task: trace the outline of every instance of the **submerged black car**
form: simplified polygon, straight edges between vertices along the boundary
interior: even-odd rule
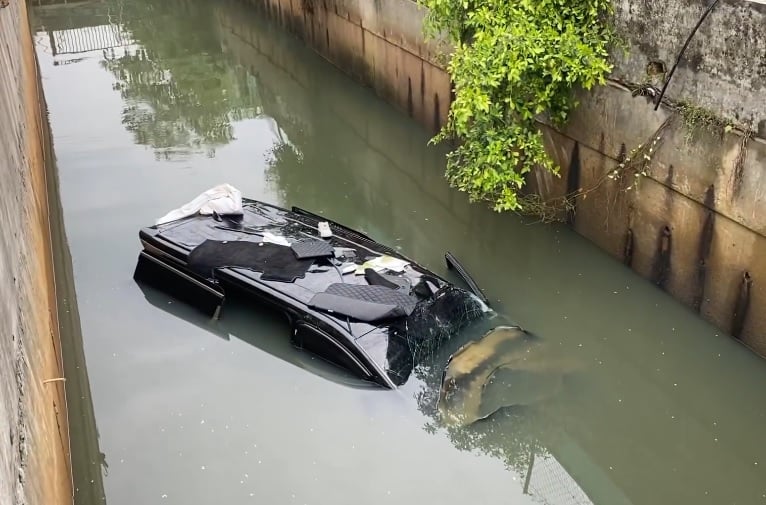
[[[394,389],[405,382],[415,366],[468,324],[485,317],[490,311],[480,290],[453,256],[446,254],[447,264],[465,280],[467,289],[457,286],[364,234],[299,208],[285,209],[254,200],[242,199],[242,213],[234,215],[194,215],[141,229],[139,235],[142,246],[134,276],[136,280],[161,290],[216,317],[220,317],[225,297],[243,295],[283,313],[290,323],[292,343],[346,369],[361,378]]]

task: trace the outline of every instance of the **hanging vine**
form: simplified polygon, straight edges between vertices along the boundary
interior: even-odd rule
[[[607,52],[615,35],[609,22],[612,11],[611,0],[417,0],[428,9],[425,26],[428,36],[446,35],[454,48],[447,66],[453,82],[455,96],[450,108],[448,121],[431,142],[456,141],[454,149],[447,155],[447,178],[452,185],[467,193],[471,201],[486,200],[498,211],[522,209],[517,192],[523,187],[526,174],[537,166],[557,174],[558,170],[544,148],[542,135],[537,126],[537,120],[543,118],[556,125],[564,123],[574,106],[573,89],[588,89],[603,82],[611,69]]]
[[[621,193],[627,193],[638,188],[643,178],[651,176],[652,165],[654,158],[664,142],[667,130],[671,128],[677,116],[671,115],[657,128],[649,138],[635,147],[611,169],[599,177],[588,186],[560,196],[546,199],[535,193],[528,194],[523,197],[524,213],[535,216],[542,222],[548,223],[562,221],[567,212],[574,211],[577,198],[585,199],[609,181],[616,183]],[[617,192],[611,204],[613,207],[616,203]]]

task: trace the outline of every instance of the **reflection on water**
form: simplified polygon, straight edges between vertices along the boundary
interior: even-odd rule
[[[62,352],[66,394],[66,402],[69,439],[69,457],[73,471],[72,479],[74,499],[76,504],[102,505],[106,503],[106,499],[103,480],[109,473],[108,459],[100,447],[100,436],[95,415],[85,352],[72,264],[72,259],[66,237],[64,219],[59,194],[59,184],[55,159],[46,156],[48,174],[55,174],[46,179],[51,237],[54,246],[53,255],[54,269],[56,277],[57,317]],[[46,137],[45,151],[49,151],[52,147]]]
[[[443,181],[443,151],[426,147],[427,134],[353,83],[249,7],[235,1],[171,0],[111,0],[38,9],[38,46],[56,142],[67,231],[72,249],[85,344],[102,449],[111,465],[104,482],[109,503],[250,503],[359,502],[615,504],[674,503],[766,503],[766,407],[758,387],[766,378],[763,362],[563,227],[533,225],[468,204]],[[394,245],[444,276],[443,251],[455,251],[485,289],[496,309],[542,338],[557,360],[573,359],[583,366],[564,380],[560,393],[539,403],[505,409],[468,427],[445,427],[436,408],[442,363],[453,349],[445,349],[436,366],[421,366],[401,391],[389,392],[366,388],[289,346],[283,323],[243,306],[230,308],[222,322],[213,323],[132,281],[140,227],[221,181],[231,183],[250,197],[314,210]]]
[[[181,318],[226,341],[236,338],[256,347],[278,359],[305,369],[318,376],[335,383],[348,387],[368,389],[379,387],[362,380],[327,362],[307,353],[297,353],[287,339],[258,339],[248,331],[254,318],[261,318],[271,321],[277,328],[282,321],[279,314],[252,306],[241,299],[234,297],[226,301],[226,316],[217,320],[212,320],[206,315],[183,304],[176,303],[170,296],[151,287],[138,284],[148,303],[172,316]],[[283,330],[290,331],[285,323]]]
[[[102,63],[116,78],[115,89],[119,90],[125,105],[122,114],[126,129],[133,133],[136,143],[153,147],[159,156],[169,157],[174,154],[204,151],[209,156],[213,156],[216,148],[234,140],[232,122],[255,117],[255,90],[237,76],[218,56],[217,52],[209,53],[209,49],[217,45],[216,34],[211,30],[195,30],[190,28],[207,23],[213,12],[213,5],[184,5],[177,2],[160,2],[144,0],[128,2],[122,11],[124,22],[123,27],[138,44],[116,50],[106,52]]]

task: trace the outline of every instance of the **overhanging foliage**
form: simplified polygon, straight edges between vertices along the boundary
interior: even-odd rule
[[[573,89],[580,88],[589,89],[597,84],[603,84],[612,67],[607,58],[613,32],[608,21],[612,11],[611,0],[417,0],[429,9],[425,28],[428,35],[446,34],[454,48],[448,66],[455,92],[447,123],[433,141],[456,140],[456,147],[447,156],[447,177],[452,185],[467,193],[472,201],[489,200],[496,211],[521,209],[518,192],[524,184],[525,175],[537,166],[557,173],[558,169],[545,151],[537,121],[541,116],[556,124],[564,123],[574,106]]]

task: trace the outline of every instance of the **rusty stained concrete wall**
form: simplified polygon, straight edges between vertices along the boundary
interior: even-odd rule
[[[562,177],[557,178],[545,173],[536,173],[529,187],[545,195],[562,195],[572,188],[598,188],[584,198],[578,198],[572,225],[576,230],[727,332],[734,334],[761,355],[766,355],[766,292],[766,263],[758,260],[766,253],[763,216],[766,181],[762,168],[766,159],[766,143],[759,139],[744,140],[741,136],[698,129],[688,130],[676,116],[663,133],[648,168],[648,177],[614,179],[604,178],[638,143],[649,143],[664,120],[672,117],[672,112],[662,110],[656,113],[640,98],[629,99],[619,90],[607,87],[591,93],[587,107],[582,107],[562,133],[545,128],[547,145],[562,168]]]
[[[435,44],[424,41],[421,32],[423,12],[412,0],[383,1],[379,0],[246,0],[262,10],[299,36],[322,56],[364,85],[373,88],[376,94],[434,132],[440,128],[446,118],[450,101],[451,87],[449,77],[438,63],[438,49]]]
[[[45,382],[63,377],[49,226],[46,163],[50,158],[50,141],[25,1],[11,0],[10,4],[0,9],[0,173],[0,343],[0,502],[16,505],[58,505],[72,502],[68,430],[64,384],[61,380]]]
[[[643,82],[646,63],[659,56],[666,58],[683,44],[683,26],[654,40],[656,51],[646,44],[633,53],[635,60],[619,60],[611,83],[579,97],[581,105],[562,132],[542,125],[548,149],[561,168],[560,178],[537,172],[530,177],[529,189],[551,199],[578,188],[589,188],[602,181],[598,189],[579,199],[572,224],[574,229],[664,289],[728,333],[733,333],[757,352],[766,357],[766,263],[757,260],[766,255],[766,203],[766,176],[762,175],[766,154],[766,142],[756,134],[746,142],[741,134],[686,127],[677,116],[665,131],[649,171],[637,187],[620,192],[631,184],[604,178],[630,150],[651,140],[659,126],[674,113],[663,106],[657,113],[648,98],[633,95],[619,81]],[[422,38],[423,11],[411,0],[246,0],[304,40],[315,51],[434,133],[445,120],[450,100],[450,81],[439,60],[437,44]],[[744,60],[764,50],[760,41],[766,26],[759,24],[765,6],[749,2],[744,7],[722,0],[722,11],[707,18],[729,28],[709,27],[708,36],[716,39],[697,43],[720,48],[699,67],[703,73],[699,87],[693,88],[693,70],[688,64],[676,72],[666,95],[673,98],[680,87],[682,99],[699,99],[702,106],[721,106],[721,113],[742,121],[757,121],[766,109],[754,101],[762,76],[757,65],[750,69]],[[635,21],[638,8],[648,17],[659,3],[617,2],[618,23],[645,31]],[[739,13],[742,33],[735,34],[724,16],[732,9]],[[742,79],[717,76],[726,62]],[[693,26],[696,11],[692,8],[681,17]],[[723,50],[727,43],[722,37],[736,37],[733,48]],[[723,94],[700,94],[718,85]],[[678,2],[678,9],[689,3],[699,7],[700,1]],[[754,45],[745,47],[744,37]]]

